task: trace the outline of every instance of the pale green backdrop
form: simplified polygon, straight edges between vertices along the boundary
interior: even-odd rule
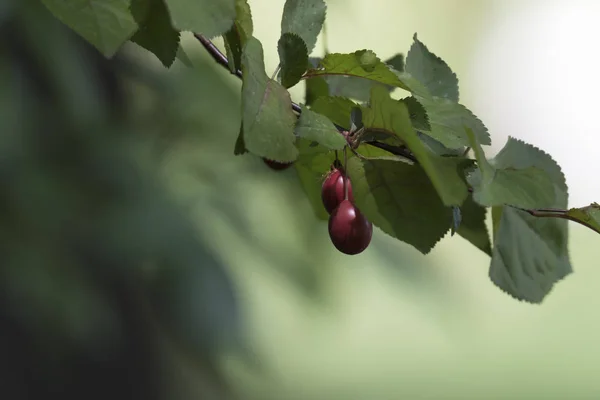
[[[312,221],[311,210],[295,183],[293,170],[276,175],[265,168],[263,173],[230,181],[236,196],[228,200],[243,208],[248,231],[241,232],[230,221],[209,211],[198,211],[198,219],[210,227],[214,245],[231,268],[244,301],[249,342],[261,368],[254,370],[233,357],[222,360],[232,383],[246,397],[258,399],[600,399],[600,290],[599,249],[600,236],[571,224],[571,252],[575,273],[558,284],[542,305],[521,304],[496,288],[487,277],[489,258],[458,237],[446,237],[427,257],[375,230],[372,246],[360,256],[350,257],[337,253],[328,241],[325,223]],[[448,0],[379,1],[329,0],[326,41],[330,51],[348,52],[364,48],[372,49],[383,59],[408,48],[416,31],[429,48],[449,63],[461,81],[461,100],[488,124],[497,151],[508,135],[518,136],[522,121],[510,115],[519,104],[528,104],[534,111],[541,92],[525,96],[509,83],[520,70],[530,75],[521,79],[543,86],[537,72],[551,75],[546,82],[551,91],[561,92],[552,66],[531,64],[540,48],[522,49],[518,38],[509,41],[491,40],[508,36],[512,29],[502,25],[519,16],[525,33],[543,35],[536,23],[541,12],[557,2]],[[268,74],[277,64],[276,45],[283,1],[252,0],[256,34],[264,47]],[[576,182],[577,201],[600,199],[592,171]],[[561,147],[556,135],[548,137],[547,132],[527,133],[526,139],[550,151]],[[577,109],[564,103],[562,118],[583,124],[594,115],[577,115]],[[490,64],[495,54],[533,54],[521,68],[517,59]],[[579,158],[562,152],[558,158],[572,179]],[[552,53],[559,59],[569,56],[569,43],[562,43]],[[570,2],[584,11],[599,12],[592,2]],[[229,168],[242,170],[248,162],[260,171],[259,161],[236,161]],[[526,117],[541,120],[556,118],[543,109]],[[568,33],[570,27],[550,22],[550,29]],[[291,91],[296,101],[302,101],[302,86]],[[596,37],[590,36],[578,38],[593,47]],[[323,54],[323,41],[319,39],[314,55]],[[240,83],[223,72],[223,76],[237,89]],[[578,132],[599,142],[595,131]],[[190,39],[185,46],[200,53],[197,44]],[[579,54],[580,63],[590,62],[589,55]],[[577,80],[576,71],[563,71]],[[494,52],[489,43],[504,47]],[[503,90],[502,101],[493,99]],[[599,105],[593,97],[588,106]],[[518,14],[527,7],[529,14]],[[506,102],[512,92],[513,103]]]

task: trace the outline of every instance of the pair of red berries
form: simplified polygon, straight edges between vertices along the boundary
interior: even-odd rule
[[[341,167],[333,166],[331,170],[323,182],[321,195],[323,203],[327,211],[330,215],[328,226],[330,238],[335,247],[341,252],[345,254],[352,255],[358,254],[365,250],[370,243],[372,236],[372,225],[354,204],[352,189],[350,178],[346,175]]]
[[[350,178],[343,173],[343,169],[337,161],[323,182],[321,195],[323,203],[327,211],[330,215],[328,226],[330,238],[335,247],[342,253],[350,255],[355,255],[360,253],[366,249],[370,243],[372,236],[372,225],[354,204],[352,189]],[[294,163],[282,163],[266,159],[263,159],[264,163],[272,169],[277,170],[284,170],[290,167]],[[347,186],[347,194],[344,184],[345,182]]]

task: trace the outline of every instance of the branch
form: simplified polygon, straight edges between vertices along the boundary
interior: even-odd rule
[[[535,217],[544,218],[557,218],[569,220],[585,226],[595,231],[597,231],[594,227],[584,221],[579,220],[569,215],[567,210],[557,209],[525,209],[514,207]],[[203,46],[217,63],[227,69],[234,75],[241,79],[243,73],[239,70],[232,72],[230,71],[227,57],[208,39],[202,35],[195,33],[194,36]],[[369,141],[364,143],[383,150],[395,155],[404,157],[418,164],[418,162],[413,154],[406,148],[393,146],[377,141]],[[292,110],[298,114],[301,114],[301,108],[299,104],[292,102]],[[334,124],[340,133],[345,132],[343,128],[336,124]],[[469,192],[472,193],[473,189],[469,186]]]
[[[576,218],[569,215],[567,210],[557,209],[524,209],[518,208],[521,210],[535,217],[544,218],[556,218],[569,220],[580,224],[596,232],[600,233],[594,226],[582,220]]]
[[[242,77],[242,73],[239,69],[232,73],[230,69],[227,57],[212,43],[213,42],[200,34],[194,33],[194,37],[199,41],[206,50],[218,64],[226,68],[234,75],[241,79]],[[364,142],[364,143],[383,150],[395,155],[401,156],[406,158],[418,165],[418,162],[414,155],[405,147],[398,147],[375,141]],[[292,102],[292,110],[298,114],[301,114],[301,108],[299,104]],[[344,131],[342,127],[336,124],[334,124],[340,133]]]

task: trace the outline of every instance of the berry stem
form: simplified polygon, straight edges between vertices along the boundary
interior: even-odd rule
[[[342,172],[343,177],[344,197],[345,200],[348,200],[348,183],[347,185],[348,180],[347,173],[347,146],[344,146],[344,164]]]

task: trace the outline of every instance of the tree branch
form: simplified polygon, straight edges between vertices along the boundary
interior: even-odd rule
[[[525,209],[514,207],[535,217],[544,218],[557,218],[569,220],[578,223],[598,232],[594,227],[584,221],[582,221],[568,215],[568,211],[559,209]],[[237,70],[233,73],[229,68],[228,58],[208,39],[202,35],[195,33],[194,36],[202,45],[217,63],[227,69],[234,75],[241,79],[243,71]],[[418,161],[409,149],[393,146],[377,141],[369,141],[364,143],[383,150],[395,155],[404,157],[418,164]],[[299,115],[301,112],[301,108],[299,104],[292,102],[292,110]],[[341,133],[345,131],[344,128],[334,124]],[[473,188],[469,187],[469,192],[473,193]]]
[[[218,64],[226,68],[234,75],[241,79],[242,77],[242,73],[239,69],[232,73],[230,69],[227,57],[212,43],[213,42],[200,34],[194,33],[194,37],[199,41],[206,50]],[[364,142],[364,143],[383,150],[395,155],[401,156],[406,158],[417,164],[419,164],[415,156],[406,148],[393,146],[383,143],[375,141]],[[301,114],[301,108],[299,104],[292,102],[292,110],[298,114]],[[340,132],[344,131],[343,127],[336,124],[334,124]]]

